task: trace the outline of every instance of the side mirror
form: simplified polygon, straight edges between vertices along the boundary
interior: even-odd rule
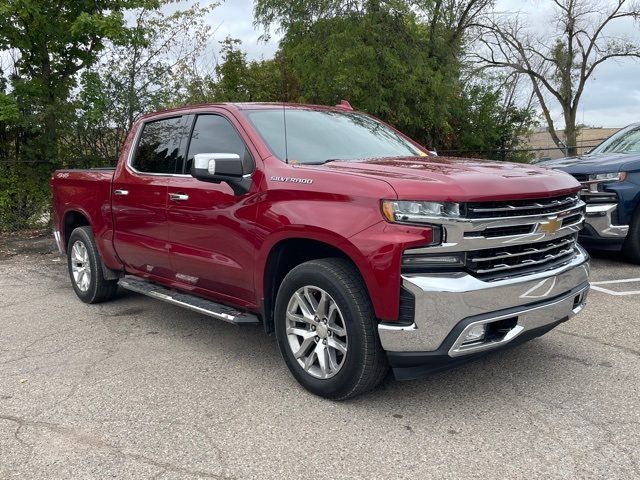
[[[198,180],[218,182],[242,178],[244,173],[241,159],[239,155],[231,153],[201,153],[195,155],[190,174]]]

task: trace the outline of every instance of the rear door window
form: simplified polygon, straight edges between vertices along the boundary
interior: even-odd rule
[[[254,168],[253,159],[240,135],[232,124],[225,118],[219,115],[209,114],[197,116],[190,142],[185,170],[185,173],[190,173],[191,167],[193,163],[194,155],[202,153],[230,153],[239,155],[243,162],[243,168],[244,172],[252,172]]]
[[[180,144],[184,131],[183,117],[174,117],[165,119],[148,122],[144,124],[140,139],[131,165],[136,171],[144,173],[169,174],[176,173],[176,169],[181,167],[183,158],[180,148]]]

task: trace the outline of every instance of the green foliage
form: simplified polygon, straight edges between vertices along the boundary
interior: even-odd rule
[[[127,132],[138,118],[145,113],[162,108],[174,101],[181,82],[181,75],[176,76],[175,71],[183,72],[201,53],[208,37],[209,28],[202,19],[216,6],[201,7],[197,3],[186,9],[167,14],[155,8],[142,8],[135,11],[134,21],[128,31],[132,33],[126,45],[111,43],[106,47],[105,54],[93,67],[84,70],[81,76],[81,89],[73,98],[74,113],[69,133],[64,140],[69,146],[69,156],[64,158],[65,164],[77,166],[97,166],[114,165]],[[161,5],[169,4],[171,0],[162,0]]]
[[[527,138],[537,124],[535,111],[531,108],[519,108],[512,105],[503,105],[500,92],[486,85],[479,84],[468,86],[459,100],[459,111],[464,112],[465,116],[458,116],[458,121],[454,127],[455,144],[445,147],[445,154],[447,148],[459,149],[461,154],[467,156],[528,163],[534,158],[533,154],[523,149]]]
[[[18,55],[14,65],[16,74],[12,78],[13,95],[31,130],[23,142],[27,145],[23,153],[33,160],[47,160],[54,165],[58,159],[58,138],[65,116],[60,114],[66,110],[70,91],[75,85],[76,74],[94,63],[104,48],[106,40],[122,41],[129,35],[124,18],[124,10],[136,7],[157,5],[158,1],[144,0],[77,0],[65,1],[63,8],[59,3],[48,0],[5,0],[0,6],[0,51],[11,49]]]
[[[2,176],[0,180],[0,229],[11,229],[28,226],[41,218],[49,197],[47,179],[52,171],[74,147],[64,145],[61,139],[66,136],[74,118],[70,95],[77,84],[78,74],[94,65],[108,42],[123,44],[134,38],[137,32],[126,25],[124,13],[133,8],[158,8],[158,0],[67,0],[63,3],[46,0],[4,0],[0,5],[0,53],[13,61],[10,77],[0,71],[0,164]]]
[[[18,123],[20,119],[20,113],[15,97],[11,96],[4,93],[0,92],[0,124],[10,125],[14,125]]]
[[[465,32],[477,14],[493,0],[255,0],[256,22],[268,30],[276,24],[284,36],[274,58],[249,61],[239,40],[229,37],[221,42],[220,61],[206,68],[206,50],[211,30],[205,19],[217,3],[178,8],[179,0],[69,0],[62,3],[45,0],[6,0],[0,4],[0,52],[13,61],[10,75],[0,69],[0,230],[30,227],[45,219],[49,201],[48,177],[56,167],[88,167],[114,165],[127,131],[142,114],[167,107],[204,102],[282,101],[334,104],[345,98],[358,108],[386,120],[430,148],[475,156],[524,161],[527,155],[516,152],[534,120],[532,110],[515,107],[493,80],[464,81]]]
[[[278,54],[290,75],[286,81],[289,98],[298,101],[332,105],[346,98],[356,107],[380,117],[429,147],[454,153],[469,152],[473,155],[494,158],[524,160],[522,155],[504,154],[505,150],[519,146],[533,119],[533,110],[506,105],[502,94],[490,85],[470,84],[462,80],[465,25],[471,20],[465,12],[491,4],[488,0],[471,2],[462,0],[441,1],[377,0],[356,2],[344,0],[257,0],[256,5],[256,20],[267,28],[277,22],[284,34]]]
[[[281,55],[297,79],[300,101],[324,104],[334,104],[346,98],[359,108],[384,119],[424,143],[434,144],[435,140],[447,135],[450,129],[447,107],[458,92],[456,56],[451,56],[449,64],[436,65],[428,53],[428,40],[426,29],[412,14],[397,15],[389,11],[376,11],[368,13],[320,19],[309,27],[292,26],[281,43]]]
[[[221,43],[221,62],[216,65],[212,72],[201,74],[187,67],[178,77],[180,81],[180,87],[175,89],[178,93],[173,99],[172,104],[188,104],[224,102],[258,102],[281,101],[286,97],[284,90],[283,73],[284,64],[279,58],[247,62],[246,53],[241,48],[241,41],[227,36]]]
[[[46,221],[50,203],[50,194],[48,188],[43,188],[47,183],[50,176],[49,170],[46,165],[28,165],[24,164],[10,165],[0,163],[0,230],[7,231],[12,231],[40,226]]]

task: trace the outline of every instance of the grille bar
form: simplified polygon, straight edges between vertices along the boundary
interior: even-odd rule
[[[562,212],[569,208],[575,207],[579,201],[579,195],[562,196],[550,199],[523,200],[504,202],[471,202],[466,205],[467,211],[467,217],[471,219],[479,219],[513,217],[532,216],[544,214],[550,214]]]
[[[574,238],[570,237],[558,242],[553,242],[545,247],[544,248],[528,247],[521,252],[512,253],[512,252],[505,251],[493,256],[485,257],[474,257],[469,260],[473,262],[482,262],[499,260],[509,258],[546,252],[558,248],[571,245],[572,247],[575,242]]]
[[[587,182],[589,179],[589,175],[587,174],[572,174],[572,175],[577,181],[582,182],[580,183]]]
[[[470,207],[469,210],[476,213],[497,212],[514,212],[522,210],[531,210],[536,208],[545,209],[545,208],[562,207],[573,204],[577,201],[577,197],[573,196],[562,200],[555,200],[546,203],[536,202],[530,204],[518,206],[510,204],[507,204],[503,207],[492,207],[488,208]]]
[[[468,271],[481,278],[493,280],[507,276],[512,276],[553,267],[573,258],[577,252],[577,234],[537,243],[514,245],[498,248],[479,250],[468,256],[465,265]]]
[[[573,247],[562,250],[556,254],[547,254],[543,259],[539,260],[527,259],[515,265],[503,264],[499,264],[491,268],[485,269],[477,269],[476,273],[480,274],[493,273],[508,270],[510,270],[544,264],[568,255],[575,253],[575,248]]]

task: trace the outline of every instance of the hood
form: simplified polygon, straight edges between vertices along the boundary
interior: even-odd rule
[[[547,168],[558,169],[573,174],[589,174],[617,172],[621,170],[627,171],[640,169],[640,154],[605,153],[599,154],[589,154],[573,157],[567,157],[538,163],[537,165],[543,166]]]
[[[322,166],[306,167],[330,170],[336,172],[371,177],[388,182],[397,193],[400,199],[444,201],[492,201],[533,198],[545,198],[576,192],[581,185],[572,177],[560,172],[526,164],[443,157],[402,157],[398,158],[372,159],[359,161],[335,161]]]

